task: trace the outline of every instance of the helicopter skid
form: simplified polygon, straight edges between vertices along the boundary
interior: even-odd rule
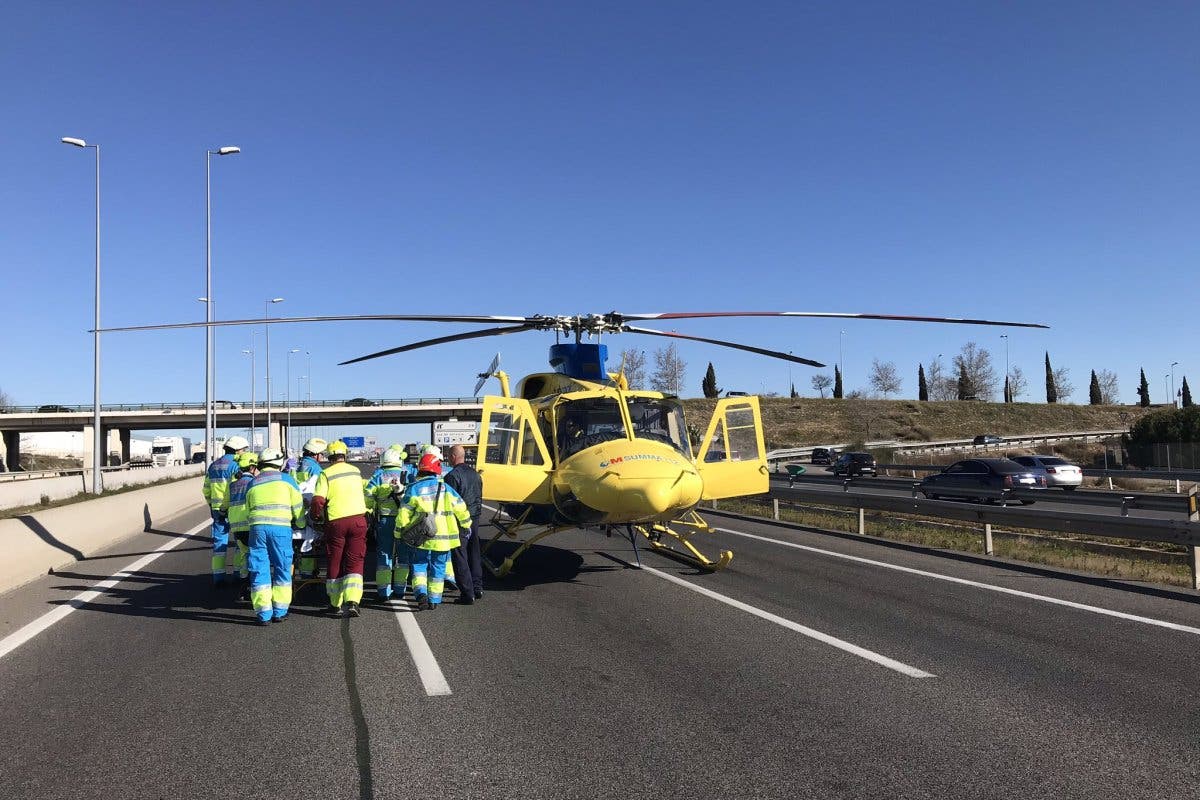
[[[706,572],[714,572],[725,568],[732,562],[733,553],[727,550],[721,551],[716,560],[710,559],[690,542],[689,538],[697,532],[711,532],[710,527],[696,512],[692,511],[670,523],[684,530],[677,530],[667,525],[659,523],[634,526],[635,530],[642,534],[649,543],[653,551],[698,568]],[[675,549],[671,540],[683,546],[684,550]]]
[[[501,519],[501,514],[497,512],[491,523],[499,532],[486,542],[482,548],[481,559],[485,567],[496,577],[503,577],[510,572],[517,558],[530,547],[542,539],[560,531],[575,529],[575,525],[554,525],[545,527],[519,545],[516,550],[497,565],[488,556],[488,552],[497,540],[504,536],[518,538],[518,532],[526,523],[532,509],[532,506],[517,518],[506,521]],[[530,525],[530,528],[543,527]]]

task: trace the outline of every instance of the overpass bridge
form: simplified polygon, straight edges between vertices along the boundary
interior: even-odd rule
[[[268,429],[268,441],[274,444],[284,441],[290,427],[428,423],[452,419],[477,420],[481,418],[482,402],[477,397],[435,397],[431,398],[396,398],[307,401],[272,407],[268,421],[265,407],[219,400],[215,412],[215,427],[229,429],[249,428],[252,421]],[[119,455],[122,463],[129,461],[131,433],[135,430],[205,429],[204,402],[101,405],[101,428],[110,454]],[[0,411],[0,434],[3,438],[6,464],[10,470],[19,466],[20,434],[36,432],[84,431],[84,463],[90,463],[93,437],[93,407],[89,405],[68,406],[43,405],[20,407],[11,406]]]

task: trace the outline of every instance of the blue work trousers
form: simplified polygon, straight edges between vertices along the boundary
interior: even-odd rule
[[[375,575],[378,599],[386,600],[395,595],[399,600],[404,597],[414,558],[417,551],[394,537],[396,518],[392,516],[379,518],[376,529],[377,547],[377,567]]]
[[[264,621],[286,617],[292,598],[292,562],[293,558],[292,533],[290,526],[265,525],[254,525],[250,528],[248,566],[252,605],[259,619]]]
[[[413,559],[412,566],[412,581],[414,594],[418,600],[424,595],[428,595],[429,602],[436,605],[441,603],[446,577],[446,568],[451,552],[412,548]]]
[[[215,510],[211,511],[212,521],[211,531],[212,545],[211,572],[214,583],[219,584],[225,581],[227,552],[230,540],[230,528],[226,513]]]

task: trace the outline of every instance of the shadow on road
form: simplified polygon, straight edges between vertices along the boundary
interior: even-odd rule
[[[42,540],[53,547],[72,556],[79,561],[85,558],[84,552],[63,542],[56,537],[35,518],[28,515],[23,515],[16,518]]]

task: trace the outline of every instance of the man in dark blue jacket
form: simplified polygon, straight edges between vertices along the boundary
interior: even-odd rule
[[[465,450],[460,444],[450,448],[448,463],[450,472],[443,472],[445,483],[456,491],[466,504],[472,519],[469,535],[461,540],[460,546],[451,551],[455,580],[460,592],[459,603],[470,604],[483,597],[482,570],[479,521],[482,513],[482,479],[478,472],[465,462]]]

